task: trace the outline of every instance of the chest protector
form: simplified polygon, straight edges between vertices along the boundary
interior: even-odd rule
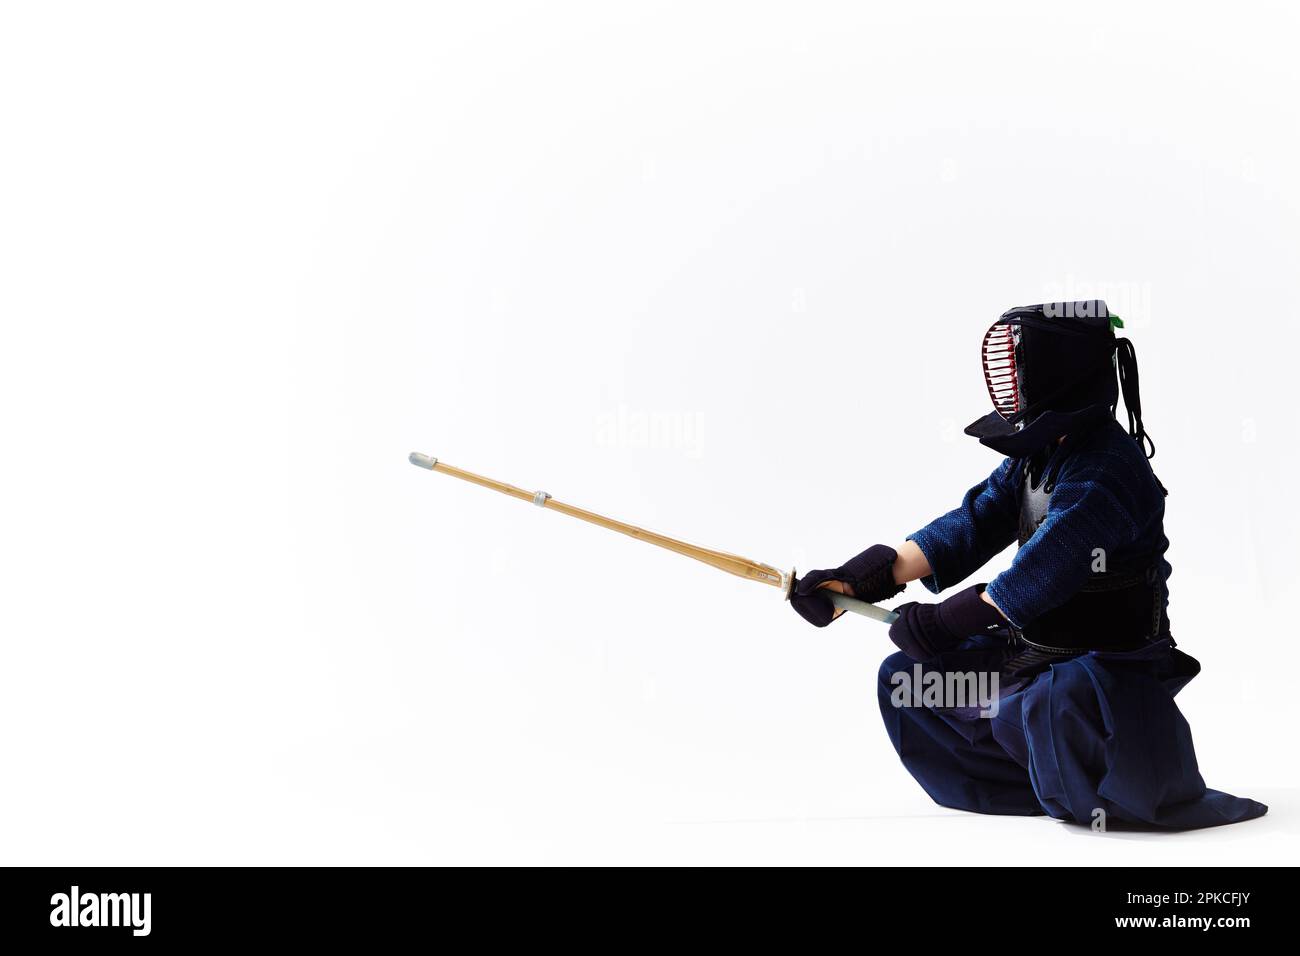
[[[1157,565],[1154,561],[1148,568],[1135,571],[1094,571],[1079,591],[1061,605],[1042,614],[1024,627],[1012,629],[1016,636],[1031,647],[1050,652],[1073,653],[1094,650],[1131,650],[1168,634],[1164,619],[1162,590],[1159,586]],[[1035,469],[1026,466],[1021,490],[1018,529],[1018,546],[1025,546],[1047,516],[1054,483],[1047,476],[1034,474]]]

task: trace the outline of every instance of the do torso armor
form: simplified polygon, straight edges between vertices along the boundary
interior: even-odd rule
[[[1062,604],[1042,614],[1022,628],[1013,628],[1013,633],[1027,645],[1044,651],[1071,654],[1092,650],[1131,650],[1167,634],[1164,623],[1162,590],[1159,586],[1157,565],[1154,560],[1148,567],[1133,571],[1094,570],[1079,591]],[[1051,469],[1026,466],[1021,487],[1017,545],[1024,546],[1047,517],[1054,484]],[[1103,563],[1108,556],[1100,555],[1098,559]]]

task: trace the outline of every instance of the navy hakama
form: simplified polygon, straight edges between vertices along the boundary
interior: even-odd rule
[[[1190,730],[1172,698],[1199,672],[1199,663],[1163,640],[1130,652],[1093,652],[1058,662],[1031,677],[1003,682],[995,716],[981,717],[976,707],[896,706],[895,672],[911,672],[917,664],[901,652],[887,658],[880,669],[879,700],[888,733],[906,768],[938,805],[988,814],[1047,815],[1066,821],[1164,829],[1192,829],[1237,822],[1264,815],[1265,805],[1207,788],[1199,773]],[[1011,653],[1005,638],[977,636],[921,665],[923,671],[998,672]]]

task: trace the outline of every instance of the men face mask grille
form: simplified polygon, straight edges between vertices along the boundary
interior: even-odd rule
[[[985,335],[982,349],[983,369],[987,387],[995,409],[1003,418],[1009,420],[1024,408],[1023,389],[1017,359],[1020,331],[1018,327],[1004,324],[995,324]]]

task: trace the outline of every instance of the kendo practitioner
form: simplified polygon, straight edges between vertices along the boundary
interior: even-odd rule
[[[983,337],[983,372],[995,408],[964,431],[1007,458],[958,505],[893,548],[878,543],[835,569],[812,571],[799,582],[791,598],[800,616],[821,627],[839,615],[824,591],[829,588],[872,602],[889,600],[915,579],[937,595],[963,582],[1012,542],[1019,544],[1011,566],[988,582],[967,587],[937,603],[904,603],[888,633],[900,650],[882,662],[878,695],[886,729],[902,763],[933,800],[942,806],[988,814],[1045,815],[1077,823],[1168,829],[1200,828],[1248,820],[1266,814],[1266,805],[1207,788],[1198,770],[1190,729],[1173,698],[1200,670],[1199,662],[1175,647],[1167,614],[1169,566],[1163,520],[1166,491],[1148,464],[1156,449],[1143,428],[1135,353],[1131,342],[1114,334],[1123,323],[1099,300],[1025,306],[1005,312]],[[895,706],[897,673],[914,671],[918,662],[922,673],[997,673],[999,693],[996,709],[947,706]],[[1128,417],[1127,430],[1114,417],[1121,389]]]

